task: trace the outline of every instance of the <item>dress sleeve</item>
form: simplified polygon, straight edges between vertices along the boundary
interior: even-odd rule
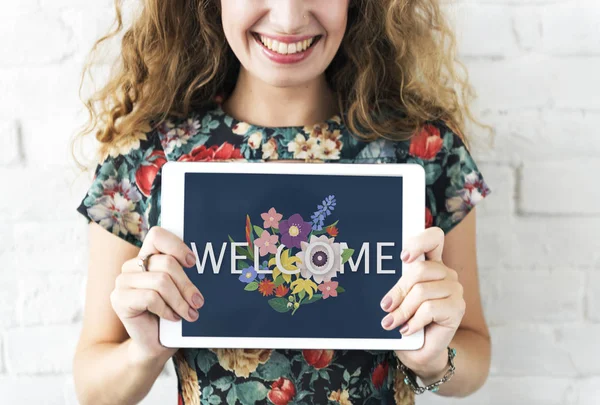
[[[426,178],[426,227],[436,226],[441,228],[447,235],[471,210],[474,206],[491,193],[491,191],[461,137],[442,121],[436,121],[425,125],[423,129],[416,134],[411,141],[408,152],[408,163],[420,163],[425,168]]]
[[[78,212],[87,218],[88,222],[94,221],[108,231],[137,247],[141,247],[149,228],[155,225],[159,225],[160,199],[160,169],[166,161],[164,152],[154,132],[141,132],[116,145],[102,161],[97,164],[91,185],[77,209]]]

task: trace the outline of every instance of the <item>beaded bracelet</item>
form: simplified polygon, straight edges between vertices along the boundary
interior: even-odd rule
[[[397,368],[402,371],[405,377],[404,379],[404,383],[410,386],[415,394],[421,394],[427,391],[436,392],[439,390],[439,386],[449,380],[454,374],[455,370],[455,366],[453,360],[457,353],[455,349],[448,347],[448,359],[450,366],[449,370],[445,374],[441,379],[428,385],[424,387],[419,386],[417,381],[416,374],[402,363],[403,362],[398,361]]]

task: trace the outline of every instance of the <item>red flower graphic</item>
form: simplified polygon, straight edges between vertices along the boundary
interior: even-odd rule
[[[136,179],[136,183],[140,191],[146,196],[150,196],[152,186],[159,170],[167,161],[164,152],[161,150],[157,150],[152,152],[149,156],[147,161],[142,164],[136,172],[135,179]]]
[[[259,283],[258,290],[264,296],[274,295],[273,294],[275,287],[273,281],[265,279],[264,279]]]
[[[289,289],[289,288],[283,285],[279,285],[276,289],[275,291],[275,295],[278,297],[282,297],[286,295],[288,293]]]
[[[432,125],[426,123],[412,139],[409,150],[410,154],[425,160],[431,160],[435,157],[442,147],[443,141],[440,135],[439,129]]]
[[[268,399],[275,405],[287,405],[291,399],[295,396],[296,392],[295,386],[292,381],[284,377],[280,377],[280,378],[272,383],[271,388],[267,395]]]
[[[197,146],[188,154],[182,155],[177,161],[211,161],[216,160],[239,159],[244,158],[241,154],[240,149],[236,149],[233,145],[225,141],[222,145],[213,145],[208,148],[204,145]]]
[[[310,349],[306,349],[302,351],[302,352],[305,359],[308,364],[318,369],[326,367],[331,361],[333,357],[334,350]]]
[[[433,217],[431,212],[429,208],[427,207],[426,206],[425,221],[425,228],[428,228],[432,226],[433,222]]]
[[[386,360],[382,363],[377,365],[377,366],[374,370],[371,378],[372,380],[373,385],[379,390],[382,386],[384,381],[387,377],[388,373],[388,364]]]
[[[338,232],[339,232],[338,228],[332,225],[326,228],[327,233],[331,236],[334,237],[338,236]]]

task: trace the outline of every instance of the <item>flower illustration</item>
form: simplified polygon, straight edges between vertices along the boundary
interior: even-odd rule
[[[295,294],[299,294],[303,291],[308,294],[309,298],[312,298],[313,294],[317,289],[317,285],[312,281],[310,279],[298,278],[290,284],[290,287],[294,289],[291,291]]]
[[[251,149],[258,149],[261,145],[263,137],[263,134],[260,132],[254,132],[248,139],[248,145],[249,145]]]
[[[334,237],[338,236],[339,231],[338,228],[332,225],[326,228],[326,232],[331,236]]]
[[[261,215],[265,229],[253,224],[248,213],[246,216],[244,232],[249,249],[238,247],[237,252],[244,254],[251,260],[258,260],[258,253],[265,258],[257,267],[244,263],[239,279],[244,285],[244,290],[250,292],[256,291],[264,297],[272,297],[267,300],[269,307],[280,313],[294,313],[303,306],[344,293],[345,289],[332,279],[339,271],[342,264],[352,256],[354,249],[348,248],[342,249],[340,243],[333,243],[339,232],[335,221],[324,226],[324,230],[314,231],[309,223],[303,220],[302,214],[296,213],[285,219],[273,206]],[[329,195],[318,207],[317,217],[320,222],[333,211],[336,203],[334,195]],[[254,246],[259,247],[256,256],[249,253],[254,251]],[[294,248],[300,249],[299,253],[293,254]],[[228,236],[232,243],[233,237]],[[272,235],[268,230],[274,230]]]
[[[239,148],[235,148],[235,146],[227,142],[225,142],[219,146],[215,144],[207,148],[204,144],[197,146],[188,154],[183,155],[178,158],[177,161],[212,161],[216,160],[239,159],[243,158]]]
[[[323,368],[329,365],[332,359],[334,354],[334,350],[327,349],[303,349],[302,352],[303,356],[307,363],[317,369]]]
[[[469,175],[465,176],[465,183],[462,189],[457,192],[458,195],[447,199],[446,202],[446,207],[448,212],[452,213],[452,220],[457,221],[463,218],[469,210],[489,193],[489,190],[486,184],[481,180],[479,174],[473,171]]]
[[[148,156],[147,160],[142,163],[136,172],[135,177],[137,186],[146,197],[150,196],[152,186],[159,170],[167,161],[163,150],[155,150]]]
[[[338,285],[338,281],[332,281],[328,282],[324,282],[323,284],[318,285],[318,290],[322,292],[322,298],[325,299],[329,297],[329,296],[333,297],[337,297],[337,293],[336,289]]]
[[[250,129],[250,125],[246,123],[242,122],[235,124],[232,128],[232,132],[238,135],[245,135],[248,131]]]
[[[310,138],[306,139],[302,134],[297,134],[295,140],[288,142],[288,151],[293,153],[293,157],[297,159],[315,158],[319,158],[321,155],[321,147],[317,139],[318,138]]]
[[[240,275],[239,280],[245,283],[249,283],[255,280],[257,276],[257,273],[253,266],[243,269],[243,273]]]
[[[349,394],[348,390],[344,389],[345,390],[338,389],[337,391],[333,391],[331,392],[329,397],[328,398],[329,400],[337,402],[341,405],[352,405],[352,403],[349,399]]]
[[[293,382],[289,379],[280,376],[277,380],[272,383],[271,388],[267,395],[270,402],[276,405],[287,405],[292,399],[296,394],[296,389]]]
[[[262,212],[261,217],[264,221],[263,227],[266,228],[272,227],[278,229],[279,229],[279,221],[282,219],[283,215],[279,213],[278,214],[273,206],[267,213],[263,213]]]
[[[275,255],[277,252],[277,243],[279,239],[279,235],[272,235],[265,229],[258,238],[254,240],[254,244],[259,247],[260,256],[264,256],[270,253]]]
[[[437,154],[441,149],[443,145],[443,139],[441,138],[439,129],[432,125],[426,123],[412,139],[410,144],[409,153],[424,160],[433,160]]]
[[[296,255],[300,261],[299,268],[302,276],[308,279],[312,277],[318,284],[324,281],[329,281],[334,277],[341,267],[340,247],[340,243],[334,243],[334,238],[329,238],[325,235],[318,236],[311,235],[310,242],[301,242],[301,249],[303,250]]]
[[[139,149],[141,145],[140,141],[147,141],[147,135],[151,130],[149,123],[145,123],[131,135],[121,137],[113,141],[113,145],[105,152],[101,159],[102,161],[110,156],[114,158],[118,157],[120,155],[127,155],[133,150]]]
[[[283,297],[289,292],[289,288],[287,287],[282,284],[277,287],[275,291],[275,295],[278,297]]]
[[[383,383],[387,377],[388,373],[388,364],[385,360],[383,363],[378,364],[376,368],[375,368],[371,377],[372,382],[374,386],[378,389],[382,388]]]
[[[262,148],[262,157],[265,159],[278,159],[279,155],[278,154],[278,147],[277,142],[274,138],[270,138],[266,143],[263,143]]]
[[[112,232],[117,235],[121,234],[126,235],[131,234],[143,238],[148,230],[148,226],[143,215],[136,211],[137,202],[141,200],[142,196],[139,190],[133,186],[128,178],[124,178],[118,183],[114,177],[110,177],[103,182],[103,195],[97,199],[95,204],[88,208],[87,211],[91,218],[107,229],[112,228]]]
[[[290,250],[287,249],[282,251],[280,258],[281,263],[284,269],[290,271],[297,270],[297,268],[294,264],[298,261],[296,256],[290,257],[289,254]],[[272,271],[273,281],[281,274],[284,280],[289,283],[291,282],[291,274],[283,272],[276,266]],[[269,262],[269,266],[276,265],[276,259],[274,256]]]
[[[311,223],[305,222],[300,214],[297,213],[292,215],[289,219],[281,221],[279,225],[279,229],[282,235],[281,242],[288,247],[294,247],[301,248],[300,242],[307,240],[306,239],[311,230]]]
[[[268,296],[273,295],[275,288],[273,281],[267,279],[263,279],[259,284],[258,287],[258,291],[264,296]]]
[[[312,223],[312,229],[321,231],[324,223],[324,219],[335,209],[336,203],[335,196],[331,195],[324,199],[321,204],[317,206],[318,210],[311,215]]]
[[[425,222],[425,228],[428,228],[432,226],[433,222],[433,217],[431,211],[427,206],[426,208],[426,212],[425,217],[426,221]]]
[[[267,362],[270,358],[273,349],[239,349],[211,348],[210,350],[216,354],[218,359],[220,366],[227,370],[234,372],[236,376],[248,378],[250,374],[256,370],[259,365]]]

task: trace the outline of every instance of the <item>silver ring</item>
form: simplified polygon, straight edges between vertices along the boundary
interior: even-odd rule
[[[152,253],[140,258],[139,256],[138,261],[138,266],[145,272],[149,271],[147,268],[148,259],[153,255]]]

